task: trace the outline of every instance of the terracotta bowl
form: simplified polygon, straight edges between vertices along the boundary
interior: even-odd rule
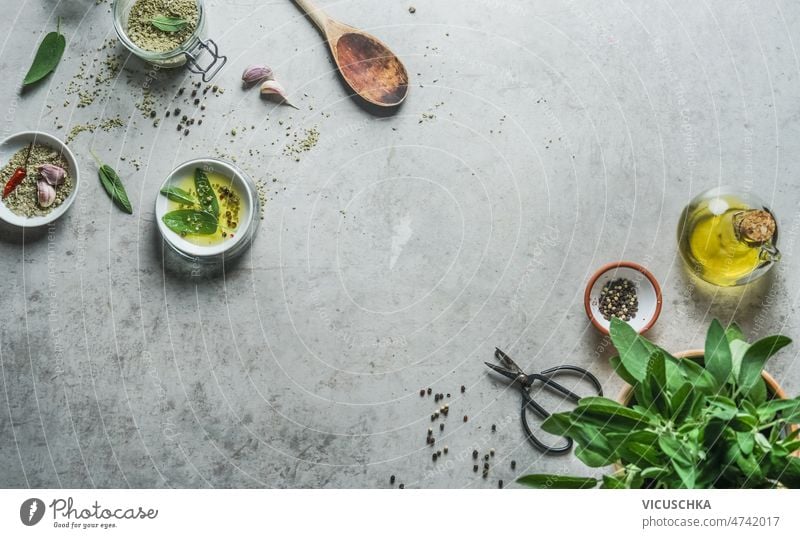
[[[606,319],[599,310],[599,300],[602,289],[609,282],[622,277],[635,283],[637,289],[638,307],[637,314],[627,322],[640,334],[646,332],[654,325],[660,314],[662,306],[662,295],[660,286],[652,273],[640,264],[626,261],[620,261],[607,264],[599,268],[588,281],[584,295],[584,304],[587,315],[595,328],[602,333],[608,335],[611,321]]]

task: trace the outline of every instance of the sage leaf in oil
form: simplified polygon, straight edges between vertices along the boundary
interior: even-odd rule
[[[217,231],[218,223],[217,218],[208,212],[189,209],[184,209],[180,210],[175,210],[165,214],[162,219],[166,226],[173,231],[182,235],[188,234],[211,235]]]
[[[35,83],[39,81],[55,70],[64,52],[66,45],[66,41],[65,36],[60,33],[60,20],[59,18],[56,31],[51,32],[46,35],[40,44],[31,66],[23,81],[23,85],[27,86]]]
[[[219,204],[210,181],[205,173],[202,169],[198,168],[195,171],[195,186],[199,203],[202,209],[217,218],[219,217]]]
[[[129,214],[133,214],[132,206],[122,182],[115,170],[108,165],[102,163],[93,151],[92,153],[99,167],[98,174],[101,183],[115,204],[122,210]]]
[[[172,186],[168,186],[161,189],[160,193],[165,196],[170,200],[183,205],[195,205],[196,201],[192,194],[181,188]]]
[[[158,29],[165,32],[174,33],[179,31],[186,27],[189,21],[181,18],[160,15],[155,17],[151,20],[151,24]]]

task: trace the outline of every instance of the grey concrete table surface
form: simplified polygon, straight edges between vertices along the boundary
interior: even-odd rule
[[[194,106],[188,92],[197,78],[184,70],[154,72],[115,42],[109,3],[2,0],[6,15],[0,21],[0,92],[2,135],[36,128],[68,137],[85,179],[76,205],[54,226],[38,233],[3,230],[0,243],[3,319],[0,329],[0,487],[388,487],[391,474],[408,487],[489,488],[527,472],[585,472],[575,457],[544,457],[525,443],[518,420],[518,394],[488,375],[484,363],[498,344],[533,370],[567,362],[594,370],[612,396],[622,385],[607,365],[612,349],[591,327],[583,312],[582,291],[589,275],[604,262],[629,258],[649,266],[664,286],[664,310],[650,337],[673,351],[700,346],[710,318],[734,319],[754,334],[781,332],[798,339],[800,157],[799,4],[788,1],[637,2],[446,0],[321,2],[334,17],[377,34],[403,58],[414,81],[410,96],[396,116],[377,118],[366,113],[343,91],[318,33],[289,1],[208,1],[211,34],[230,61],[214,82],[225,91],[201,95],[206,110]],[[220,274],[191,279],[167,266],[152,212],[159,185],[176,163],[208,155],[234,159],[270,190],[259,234],[248,254]],[[692,196],[719,183],[751,189],[769,202],[779,217],[784,260],[770,276],[750,288],[722,291],[688,278],[676,254],[675,229],[679,212]],[[22,94],[18,87],[43,32],[52,30],[59,15],[69,44],[62,63],[44,83]],[[262,62],[271,65],[301,111],[263,100],[237,82],[244,65]],[[96,179],[90,147],[121,172],[136,210],[132,217],[115,210]],[[443,432],[435,422],[436,448],[449,447],[448,455],[433,463],[425,434],[437,404],[418,393],[423,386],[451,395]],[[791,394],[800,392],[796,345],[768,366]],[[472,471],[471,451],[496,449],[488,480]],[[164,113],[175,108],[203,122],[184,136]],[[320,140],[297,155],[298,143],[316,130]],[[161,123],[147,116],[151,104]]]

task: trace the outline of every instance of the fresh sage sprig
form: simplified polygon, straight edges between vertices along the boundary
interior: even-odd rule
[[[188,25],[188,21],[182,18],[159,15],[155,17],[151,20],[151,24],[158,29],[165,32],[174,33],[183,29]]]
[[[550,434],[570,437],[576,445],[575,456],[589,467],[598,468],[617,463],[617,470],[600,478],[536,474],[518,478],[520,484],[540,488],[699,488],[800,488],[800,458],[793,456],[799,450],[800,398],[782,399],[767,389],[762,373],[766,361],[791,341],[782,335],[768,336],[750,344],[736,324],[725,328],[715,319],[709,328],[702,360],[678,359],[638,334],[625,322],[612,317],[610,338],[620,355],[610,360],[616,372],[632,386],[632,396],[627,405],[602,397],[582,398],[573,411],[551,414],[540,427]]]
[[[189,191],[173,186],[164,187],[160,192],[169,199],[182,205],[192,206],[192,209],[181,209],[172,211],[165,214],[162,219],[166,226],[176,233],[183,235],[189,234],[208,235],[214,234],[221,226],[219,222],[219,203],[207,174],[199,167],[195,171],[194,181],[197,194],[196,199]]]
[[[98,175],[101,183],[115,204],[121,209],[129,214],[133,213],[132,206],[122,182],[115,170],[108,165],[102,163],[95,153],[91,151],[92,155],[99,166]]]
[[[26,86],[36,83],[45,77],[54,70],[60,61],[66,46],[66,41],[65,36],[60,33],[60,19],[59,17],[56,31],[48,33],[40,44],[31,66],[22,83]]]

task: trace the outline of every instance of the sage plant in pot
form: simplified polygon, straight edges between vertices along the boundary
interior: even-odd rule
[[[541,426],[549,433],[571,437],[575,441],[575,456],[591,468],[614,466],[614,471],[599,478],[535,474],[521,477],[518,482],[531,487],[550,488],[770,488],[778,487],[800,488],[800,459],[794,456],[799,449],[800,399],[782,399],[780,389],[769,388],[762,373],[768,359],[792,341],[783,335],[770,336],[749,344],[736,324],[725,328],[715,319],[709,327],[702,358],[677,358],[636,333],[627,323],[615,318],[611,322],[611,339],[619,354],[611,359],[614,369],[631,387],[627,401],[622,403],[603,397],[582,398],[574,410],[550,415]]]

